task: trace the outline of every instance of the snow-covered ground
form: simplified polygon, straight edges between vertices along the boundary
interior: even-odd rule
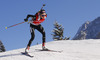
[[[58,50],[58,51],[62,50],[64,51],[60,53],[56,52],[45,52],[47,51],[43,52],[38,52],[34,49],[41,49],[41,43],[40,45],[32,46],[29,53],[32,55],[35,55],[33,56],[35,57],[31,58],[27,56],[22,55],[20,52],[22,52],[26,49],[25,48],[14,50],[9,51],[2,53],[0,53],[0,60],[100,60],[100,42],[99,38],[98,40],[94,40],[90,39],[92,40],[68,40],[64,41],[66,40],[59,41],[55,41],[46,43],[47,48],[54,50]]]

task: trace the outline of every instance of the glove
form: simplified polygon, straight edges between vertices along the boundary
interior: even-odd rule
[[[24,19],[25,22],[29,21],[27,20],[29,19]]]

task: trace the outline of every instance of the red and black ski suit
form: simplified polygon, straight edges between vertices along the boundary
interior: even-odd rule
[[[40,23],[42,23],[45,19],[40,18],[39,13],[34,14],[36,15],[27,15],[27,19],[30,17],[32,17],[32,22],[31,20],[30,26],[31,38],[29,41],[28,45],[26,45],[30,47],[31,44],[34,39],[35,36],[34,31],[36,28],[42,35],[42,46],[46,45],[45,44],[45,33],[44,29]],[[47,17],[47,16],[46,15],[46,17]]]

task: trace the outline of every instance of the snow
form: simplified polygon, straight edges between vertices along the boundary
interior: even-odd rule
[[[91,39],[89,40],[68,40],[54,41],[46,43],[46,47],[50,49],[59,51],[63,50],[64,51],[60,53],[58,52],[48,52],[44,51],[40,52],[35,50],[36,49],[41,49],[41,44],[39,45],[32,46],[30,49],[29,54],[34,55],[34,57],[32,58],[29,57],[21,54],[20,52],[22,52],[26,49],[24,48],[18,49],[5,52],[1,53],[0,54],[0,60],[100,60],[100,39],[96,40]]]

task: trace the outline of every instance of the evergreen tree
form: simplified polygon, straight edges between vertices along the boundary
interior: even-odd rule
[[[55,21],[54,26],[55,30],[54,28],[52,32],[53,32],[52,36],[53,34],[53,39],[56,40],[62,40],[63,39],[63,35],[64,27],[56,22]]]
[[[52,32],[54,33],[50,35],[53,35],[53,40],[69,40],[70,38],[69,36],[68,38],[66,37],[64,38],[63,34],[64,34],[63,30],[64,32],[64,27],[61,25],[56,21],[54,24],[54,28]]]
[[[5,52],[6,51],[4,46],[2,42],[0,40],[0,52]]]

